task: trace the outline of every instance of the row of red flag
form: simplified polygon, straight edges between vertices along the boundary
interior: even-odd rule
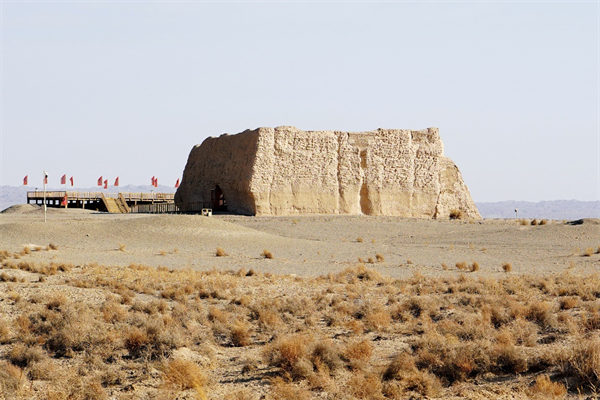
[[[98,178],[97,185],[99,186],[103,186],[104,190],[108,188],[108,181],[101,176]],[[158,179],[154,175],[151,179],[151,185],[157,188],[158,184]],[[67,178],[66,174],[61,177],[61,184],[66,185]],[[26,175],[23,179],[23,185],[28,186],[28,176]],[[48,176],[45,172],[43,183],[48,185]],[[113,186],[118,187],[119,185],[119,176],[115,180],[115,181]],[[74,178],[70,176],[69,180],[72,187],[74,184]],[[180,180],[178,178],[175,184],[175,188],[178,188],[180,184]]]

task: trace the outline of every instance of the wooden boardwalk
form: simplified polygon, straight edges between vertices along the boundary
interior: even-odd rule
[[[174,207],[174,193],[148,193],[144,192],[136,193],[115,193],[93,192],[63,191],[45,191],[45,204],[49,207],[75,208],[90,209],[115,213],[124,213],[133,212],[139,206],[147,205],[172,204]],[[44,205],[44,191],[29,191],[27,194],[27,204],[32,204]]]

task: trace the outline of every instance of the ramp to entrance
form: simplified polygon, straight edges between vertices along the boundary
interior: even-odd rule
[[[102,199],[106,208],[106,210],[110,213],[122,213],[121,209],[117,203],[116,199],[109,197],[104,196],[104,194],[102,194]]]

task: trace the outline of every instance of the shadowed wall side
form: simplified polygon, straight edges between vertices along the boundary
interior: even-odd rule
[[[195,146],[190,153],[183,175],[182,182],[176,193],[175,198],[176,203],[185,203],[212,202],[211,191],[218,187],[223,193],[227,206],[227,211],[242,214],[254,215],[256,212],[254,198],[250,190],[250,181],[257,152],[258,130],[248,130],[235,135],[224,135],[208,138],[200,145]]]

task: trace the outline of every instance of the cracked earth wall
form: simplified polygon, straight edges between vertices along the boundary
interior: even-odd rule
[[[218,185],[224,192],[229,212],[254,215],[339,214],[358,214],[429,218],[447,218],[451,210],[460,209],[466,218],[481,219],[458,168],[451,160],[443,156],[443,146],[437,128],[414,131],[408,130],[380,129],[368,132],[304,131],[288,126],[273,128],[260,128],[233,135],[222,135],[217,138],[211,137],[192,149],[176,197],[177,203],[211,202],[210,191]]]

